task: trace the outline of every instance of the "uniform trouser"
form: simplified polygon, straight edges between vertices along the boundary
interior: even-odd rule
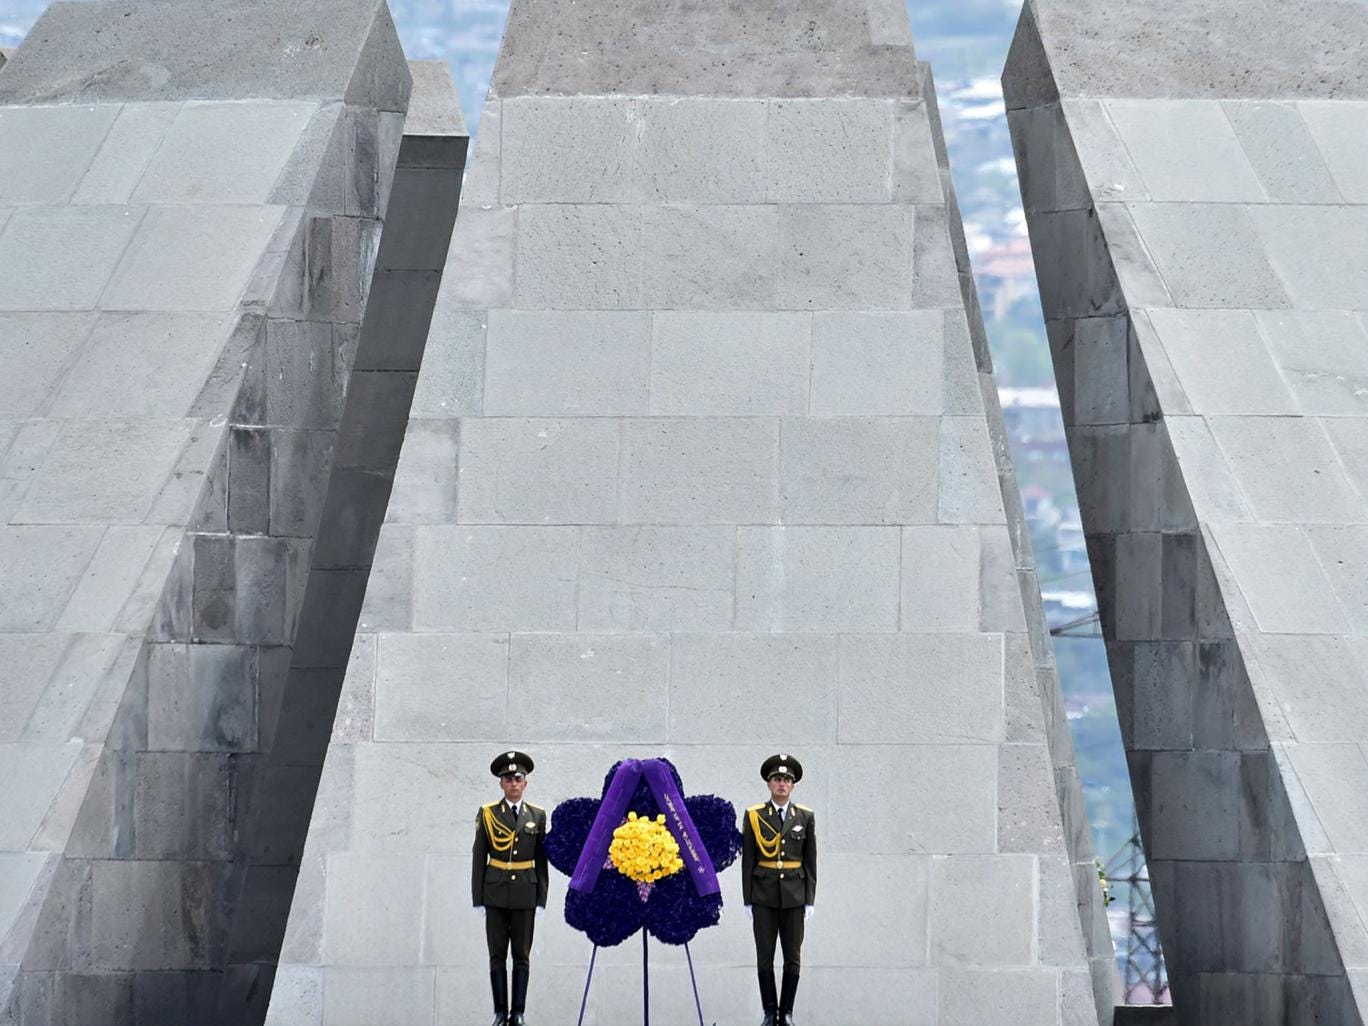
[[[501,970],[506,967],[510,945],[512,949],[514,968],[529,966],[535,921],[535,909],[511,909],[486,906],[485,923],[491,970]]]
[[[782,945],[785,973],[797,973],[800,967],[801,946],[804,938],[805,910],[803,906],[782,909],[755,904],[751,907],[758,971],[772,973],[777,941]]]

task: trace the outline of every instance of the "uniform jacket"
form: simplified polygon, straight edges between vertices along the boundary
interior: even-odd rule
[[[744,903],[777,908],[788,908],[814,904],[817,878],[817,848],[815,834],[815,815],[811,809],[790,801],[779,842],[780,850],[772,860],[761,855],[750,819],[750,810],[743,814],[741,826],[743,837],[742,879]],[[751,808],[757,809],[762,825],[762,836],[767,841],[780,827],[780,821],[772,801]],[[782,870],[760,866],[761,861],[798,862],[799,866]]]
[[[549,880],[545,841],[547,814],[542,808],[523,800],[516,823],[507,802],[499,801],[483,807],[477,812],[472,864],[473,905],[499,908],[526,909],[546,906]],[[492,848],[484,821],[484,808],[492,808],[496,821],[516,830],[516,838],[510,851],[498,852]],[[508,863],[533,862],[534,866],[528,869],[508,870],[489,865],[490,859]]]

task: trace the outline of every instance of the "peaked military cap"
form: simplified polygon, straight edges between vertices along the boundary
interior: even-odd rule
[[[801,780],[803,773],[802,765],[797,759],[787,753],[771,756],[762,763],[761,772],[762,779],[767,781],[776,774],[785,774],[791,776],[795,783]]]
[[[521,772],[525,774],[531,772],[534,768],[534,762],[530,756],[520,751],[510,750],[497,756],[492,760],[490,768],[493,775],[500,776],[506,773]]]

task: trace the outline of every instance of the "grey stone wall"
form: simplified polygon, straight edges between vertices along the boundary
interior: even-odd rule
[[[409,93],[409,76],[384,3],[263,5],[177,3],[54,4],[4,69],[0,104],[0,345],[9,385],[1,390],[0,639],[5,661],[0,763],[10,782],[0,804],[0,1022],[23,1023],[212,1022],[234,905],[243,881],[247,800],[277,717],[379,232]]]
[[[798,1004],[805,1021],[832,1023],[1098,1023],[1083,923],[1099,939],[1087,843],[1018,506],[1002,502],[1010,477],[982,333],[967,276],[925,67],[917,64],[901,4],[613,6],[515,2],[476,147],[306,843],[268,1023],[475,1023],[489,1016],[482,921],[468,903],[469,853],[476,807],[498,792],[487,769],[491,754],[516,742],[538,759],[528,798],[541,804],[599,791],[605,769],[621,755],[671,756],[691,791],[721,793],[742,807],[764,793],[756,771],[763,755],[792,749],[808,766],[797,797],[817,809],[824,865]],[[752,945],[733,870],[722,924],[691,946],[709,1021],[758,1016]],[[565,881],[558,876],[537,934],[529,1016],[563,1022],[579,1007],[590,945],[559,920]],[[640,1014],[639,950],[600,951],[586,1023]],[[697,1021],[682,951],[656,948],[652,963],[653,1022]]]
[[[1048,1],[1027,3],[1003,80],[1063,409],[1178,1020],[1186,1024],[1361,1022],[1365,963],[1362,813],[1361,535],[1368,484],[1363,471],[1365,256],[1361,154],[1368,129],[1364,7],[1328,2],[1299,5],[1158,3],[1139,8]]]

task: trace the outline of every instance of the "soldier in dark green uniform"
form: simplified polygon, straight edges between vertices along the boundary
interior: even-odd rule
[[[786,753],[766,758],[760,772],[770,789],[771,800],[749,808],[742,821],[743,845],[742,878],[744,902],[752,918],[760,990],[764,1012],[764,1026],[793,1026],[793,1010],[799,978],[801,949],[806,919],[811,915],[815,899],[817,856],[814,811],[790,801],[793,786],[803,777],[801,762]],[[782,945],[783,961],[782,991],[776,996],[774,969],[776,940]]]
[[[483,805],[477,815],[472,864],[473,904],[484,912],[495,1015],[492,1026],[523,1026],[535,919],[545,908],[548,895],[548,865],[544,842],[547,829],[546,811],[522,800],[527,776],[535,766],[527,754],[511,750],[493,759],[490,771],[500,779],[504,799]],[[507,961],[510,944],[513,957],[512,991],[510,1000]]]

